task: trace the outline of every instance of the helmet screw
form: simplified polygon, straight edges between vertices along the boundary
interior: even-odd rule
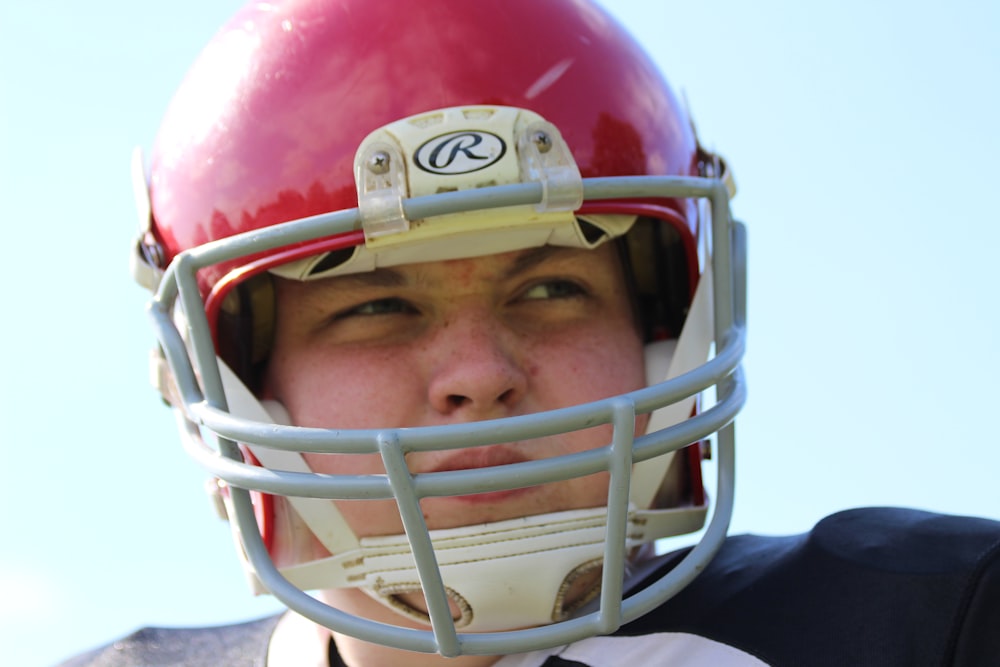
[[[547,153],[552,147],[552,141],[550,136],[544,131],[538,131],[532,134],[531,139],[540,153]]]
[[[381,175],[387,173],[390,167],[390,156],[384,151],[377,151],[368,158],[368,168],[372,173]]]
[[[145,261],[151,266],[159,268],[165,268],[166,263],[165,258],[165,251],[161,244],[147,239],[140,244],[141,250]]]

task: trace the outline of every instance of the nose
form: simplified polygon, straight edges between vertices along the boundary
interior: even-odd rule
[[[434,412],[452,418],[470,420],[481,420],[508,416],[527,393],[528,378],[516,335],[506,329],[497,318],[479,309],[469,309],[451,316],[438,327],[431,342],[432,354],[432,371],[428,386],[429,402]]]

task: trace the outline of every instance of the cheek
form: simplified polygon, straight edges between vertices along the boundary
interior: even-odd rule
[[[405,425],[412,413],[417,399],[421,396],[415,374],[399,372],[407,363],[398,356],[384,352],[364,353],[347,350],[330,350],[323,352],[286,355],[273,360],[268,389],[275,399],[284,404],[295,425],[310,427],[356,429],[378,428],[390,425]]]
[[[270,394],[284,405],[295,425],[315,428],[370,429],[407,424],[416,408],[418,393],[413,374],[399,373],[404,366],[396,354],[330,351],[277,356],[273,357],[268,389]],[[304,458],[315,473],[347,475],[385,474],[379,454],[307,454]],[[346,503],[352,506],[365,503]]]
[[[559,339],[553,339],[535,349],[535,358],[539,359],[533,379],[533,397],[536,402],[532,407],[535,411],[556,409],[600,400],[644,388],[646,384],[643,346],[630,329],[595,327],[588,331],[580,330],[572,338],[572,343]],[[611,441],[613,429],[610,423],[595,427],[565,434],[554,439],[552,453],[566,453],[583,451],[605,446]],[[599,491],[602,485],[589,481],[572,483],[575,493],[595,491],[599,497],[606,491]],[[635,434],[644,434],[648,421],[648,415],[636,415]]]
[[[532,372],[538,395],[551,397],[546,401],[546,409],[599,400],[645,387],[645,368],[642,344],[630,329],[617,327],[594,327],[589,330],[579,330],[567,336],[549,339],[535,351]]]

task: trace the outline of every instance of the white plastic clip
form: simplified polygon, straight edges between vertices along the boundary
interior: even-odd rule
[[[359,209],[366,239],[407,231],[410,227],[409,221],[405,218],[402,201],[407,195],[405,162],[401,150],[387,142],[375,142],[366,147],[364,151],[357,156],[355,163],[355,172]]]
[[[574,211],[580,207],[583,201],[583,187],[581,175],[570,150],[553,124],[546,122],[536,122],[526,127],[518,138],[518,152],[522,176],[525,180],[540,182],[543,188],[542,201],[534,206],[537,212],[562,211]]]
[[[152,210],[145,171],[143,153],[139,146],[133,150],[131,165],[132,184],[139,224],[130,259],[130,271],[133,278],[139,285],[153,292],[157,290],[163,274],[164,255],[163,248],[156,242],[152,232]]]

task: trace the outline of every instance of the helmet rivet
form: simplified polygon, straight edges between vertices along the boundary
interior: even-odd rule
[[[150,265],[159,268],[165,268],[166,264],[165,255],[165,251],[161,244],[154,241],[144,241],[141,245],[141,250],[145,260]]]
[[[388,172],[390,167],[390,156],[384,151],[377,151],[368,158],[368,170],[375,174],[384,174]]]
[[[531,139],[536,146],[540,153],[547,153],[552,147],[552,141],[549,135],[543,131],[537,131],[532,135]]]

